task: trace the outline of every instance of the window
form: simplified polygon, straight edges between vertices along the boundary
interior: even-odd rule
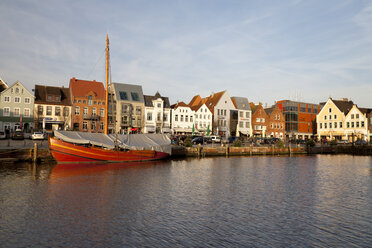
[[[93,104],[96,105],[97,105],[97,101],[94,101]]]
[[[79,115],[80,113],[80,109],[77,105],[75,108],[75,115]]]
[[[19,92],[19,88],[16,88],[15,93],[18,94]]]
[[[147,120],[150,121],[152,120],[152,113],[147,113]]]
[[[341,129],[343,125],[342,124],[344,123],[340,122],[339,121],[339,126]]]
[[[370,117],[370,125],[372,125],[372,117]]]
[[[50,95],[47,96],[47,101],[52,101],[52,96]]]
[[[354,128],[355,124],[354,126],[354,122],[351,122],[351,127]]]
[[[278,113],[277,119],[280,120],[280,115]]]
[[[329,113],[333,112],[332,111],[332,108],[329,108]]]
[[[104,122],[100,122],[100,128],[101,130],[104,129]]]
[[[88,125],[87,121],[84,121],[83,124],[83,129],[85,130],[89,129],[88,128],[87,129]]]
[[[220,115],[220,109],[217,109],[217,115]]]
[[[361,121],[361,127],[364,127],[364,121]]]
[[[43,106],[38,106],[38,115],[43,115]]]
[[[256,122],[260,122],[260,118],[256,118]]]
[[[332,115],[329,115],[329,120],[333,119],[332,118]]]
[[[142,113],[141,108],[142,107],[137,106],[136,109],[136,115],[141,115],[141,111]]]
[[[60,97],[59,96],[55,96],[55,101],[59,101],[58,102],[60,101]]]
[[[158,103],[157,106],[159,108],[161,108],[161,103]]]
[[[128,123],[128,116],[122,116],[122,124],[127,125]]]
[[[350,128],[350,122],[345,123],[347,124],[347,128]]]
[[[136,121],[135,120],[135,116],[132,116],[131,121],[132,119],[131,125],[134,126],[135,126]]]
[[[104,109],[102,107],[100,110],[100,116],[103,117],[104,117]]]
[[[87,115],[88,113],[88,107],[84,107],[83,112],[84,115]]]
[[[60,116],[61,112],[61,111],[60,107],[55,107],[55,114],[56,116]]]
[[[47,106],[46,115],[50,116],[51,114],[52,116],[52,106]]]
[[[27,97],[24,99],[26,104],[30,104],[31,100],[30,102],[30,98]]]
[[[78,103],[81,103],[83,101],[79,100],[78,99]]]
[[[92,115],[95,116],[96,116],[97,112],[96,108],[94,107],[92,110]]]
[[[30,109],[29,108],[25,108],[24,111],[24,117],[30,117]]]
[[[335,119],[337,119],[337,115],[335,113],[334,118]]]
[[[186,115],[185,118],[185,122],[188,122],[188,115]]]
[[[244,122],[242,121],[239,122],[239,127],[243,128],[244,126]]]
[[[245,127],[248,128],[250,127],[250,122],[245,122]]]
[[[14,116],[20,116],[20,108],[14,108]]]
[[[93,98],[90,94],[88,97],[88,105],[92,105],[93,103],[93,99],[91,98]]]
[[[3,116],[10,116],[10,108],[8,107],[4,107],[3,110]]]
[[[320,129],[322,129],[322,123],[320,123],[319,126]]]
[[[226,116],[226,111],[228,110],[224,110],[224,116]],[[225,120],[225,122],[226,122],[226,121]],[[226,125],[225,124],[225,126],[226,126]]]
[[[83,100],[83,103],[86,104],[86,100]]]
[[[351,114],[351,119],[354,119],[354,114]]]
[[[325,114],[324,116],[324,120],[327,120],[327,116]]]
[[[243,111],[239,111],[239,117],[243,117],[244,113]]]
[[[356,119],[359,119],[359,114],[356,114]]]
[[[167,122],[168,115],[166,114],[164,114],[163,117],[163,121],[166,122]],[[187,120],[186,119],[186,121],[187,121]]]
[[[193,122],[193,116],[190,116],[190,122]]]
[[[20,97],[15,97],[14,100],[15,103],[20,103]]]
[[[93,121],[91,123],[91,130],[95,130],[96,128],[96,123],[97,122]]]
[[[327,123],[324,123],[324,128],[327,129]]]
[[[337,122],[334,122],[334,128],[337,128]]]
[[[246,118],[250,118],[250,113],[248,112],[246,112]]]
[[[359,128],[359,122],[360,121],[356,122],[356,127]]]
[[[127,104],[122,104],[122,114],[125,114],[129,112],[129,110],[127,109],[129,109]]]
[[[140,101],[139,96],[137,92],[131,92],[131,96],[133,101],[139,101],[139,99]]]
[[[120,91],[119,93],[121,101],[122,100],[128,100],[128,97],[126,92]]]
[[[78,100],[74,99],[74,103],[77,103],[77,101]]]
[[[329,128],[332,128],[332,123],[329,123]]]
[[[4,98],[4,102],[10,102],[10,96],[5,96]]]
[[[67,116],[69,116],[69,108],[68,107],[64,107],[63,111],[63,115],[66,117]]]
[[[183,122],[184,120],[184,116],[182,114],[180,117],[180,121]]]

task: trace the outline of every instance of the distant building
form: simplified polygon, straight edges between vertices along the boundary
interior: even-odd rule
[[[51,86],[35,85],[35,90],[34,115],[35,129],[42,130],[68,130],[72,129],[72,106],[70,90],[69,88]]]
[[[261,138],[265,138],[267,135],[267,128],[269,121],[269,117],[266,113],[261,103],[257,105],[251,104],[251,108],[253,109],[252,120],[253,137]]]
[[[370,141],[370,134],[368,124],[368,116],[370,115],[371,109],[359,108],[351,101],[347,99],[334,100],[330,97],[326,103],[320,103],[323,107],[317,116],[317,128],[318,132],[317,135],[319,139],[336,140],[342,140],[355,141],[359,139]]]
[[[33,121],[34,101],[34,96],[25,88],[21,82],[17,81],[9,87],[7,85],[4,81],[1,80],[0,85],[0,130],[4,130],[9,134],[17,129],[21,129],[27,132],[32,132],[34,125]]]
[[[276,138],[280,138],[281,139],[285,138],[285,124],[286,124],[285,120],[284,115],[280,109],[277,104],[276,104],[269,108],[265,108],[265,111],[268,117],[267,127],[266,132],[266,137]]]
[[[104,132],[104,124],[106,93],[105,89],[102,82],[91,81],[83,80],[72,78],[69,84],[70,92],[73,106],[72,111],[72,116],[73,130],[77,131],[92,132]],[[113,128],[113,123],[111,123],[111,128]]]
[[[113,118],[113,123],[116,123],[115,130],[114,132],[119,133],[125,133],[136,132],[140,133],[143,132],[144,122],[144,118],[145,106],[143,93],[142,86],[132,84],[112,83],[110,86],[110,98],[109,105],[114,107],[114,117],[111,117],[112,113],[111,107],[109,107],[109,118],[112,119]],[[113,97],[113,101],[111,101],[111,96]]]
[[[148,95],[144,95],[145,107],[145,116],[144,133],[171,133],[171,111],[168,97],[162,97],[158,91],[154,96]]]
[[[234,131],[236,136],[236,130],[237,126],[235,125],[239,125],[238,130],[241,134],[248,136],[252,136],[253,132],[252,131],[252,112],[247,98],[245,97],[231,97],[233,103],[236,109],[237,113],[237,123],[231,127]]]
[[[277,102],[278,107],[280,108],[284,115],[285,119],[285,127],[286,137],[292,139],[308,139],[315,136],[317,131],[316,120],[316,115],[319,113],[320,109],[318,104],[307,103],[295,101],[287,100],[282,100]]]
[[[194,114],[195,112],[187,105],[183,102],[178,102],[178,103],[171,105],[171,117],[172,133],[175,134],[191,134],[193,125],[194,125],[194,130],[195,132],[194,118]]]

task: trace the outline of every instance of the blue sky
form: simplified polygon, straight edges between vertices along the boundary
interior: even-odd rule
[[[313,1],[290,0],[256,1],[212,0],[124,1],[33,1],[1,0],[0,5],[0,29],[1,33],[0,50],[0,77],[10,84],[19,79],[29,90],[36,84],[55,85],[68,87],[69,79],[75,77],[79,79],[105,81],[104,56],[106,33],[110,38],[112,82],[142,84],[144,94],[154,94],[158,91],[173,103],[179,100],[188,103],[195,94],[205,95],[227,89],[231,96],[248,97],[249,101],[273,104],[275,100],[294,99],[315,103],[327,100],[330,95],[334,98],[349,97],[361,107],[372,107],[372,1],[346,1],[341,0]]]

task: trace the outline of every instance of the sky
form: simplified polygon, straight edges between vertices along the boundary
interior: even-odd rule
[[[18,80],[30,90],[37,84],[68,87],[70,78],[105,82],[105,57],[106,35],[109,34],[112,82],[136,84],[142,85],[144,94],[153,95],[158,91],[163,96],[168,96],[171,104],[181,101],[188,103],[194,95],[206,96],[226,89],[230,96],[246,97],[251,101],[271,106],[276,101],[288,99],[314,103],[325,102],[330,96],[334,99],[349,98],[361,107],[372,107],[372,1],[342,0],[283,0],[279,1],[253,0],[177,0],[90,1],[30,0],[0,0],[0,77],[10,85]]]

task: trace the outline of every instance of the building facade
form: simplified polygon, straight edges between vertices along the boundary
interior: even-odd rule
[[[72,106],[70,90],[69,88],[39,85],[35,85],[35,89],[34,92],[35,96],[34,109],[34,123],[35,129],[40,130],[48,131],[59,130],[72,130]]]
[[[195,130],[197,130],[199,134],[206,135],[207,135],[209,128],[209,134],[211,134],[212,133],[213,117],[211,110],[207,107],[205,103],[200,103],[200,104],[192,106],[191,108],[194,112],[194,122]]]
[[[280,109],[276,103],[275,105],[270,108],[266,108],[265,111],[268,117],[268,120],[266,133],[266,137],[276,138],[280,138],[281,139],[285,138],[285,124],[286,124],[284,115],[282,111]]]
[[[252,136],[252,112],[247,98],[243,97],[231,97],[233,103],[236,109],[237,113],[237,120],[235,128],[235,135],[237,135],[237,130],[239,133],[239,135],[242,134],[248,137]],[[234,125],[232,125],[232,130],[234,127]]]
[[[162,97],[158,91],[154,96],[148,95],[144,95],[145,107],[145,116],[144,133],[171,133],[171,111],[168,97]]]
[[[2,130],[9,134],[17,129],[21,129],[26,132],[32,132],[34,125],[33,121],[34,117],[33,115],[34,109],[34,96],[25,88],[21,82],[18,81],[9,87],[5,86],[6,84],[2,81],[1,87],[2,91],[0,93],[0,130]]]
[[[256,105],[253,111],[252,117],[252,121],[253,137],[261,138],[265,138],[267,134],[267,126],[269,122],[269,118],[264,109],[262,105],[263,104],[259,104],[257,105]]]
[[[171,121],[172,133],[175,134],[191,134],[193,131],[193,127],[194,125],[194,130],[195,132],[194,120],[194,116],[195,112],[187,105],[183,102],[178,102],[178,103],[171,105]]]
[[[277,102],[278,106],[283,113],[285,117],[285,128],[286,138],[293,139],[309,139],[315,136],[317,132],[316,117],[320,110],[319,104],[315,104],[302,102],[287,100],[282,100]]]
[[[112,83],[110,86],[110,99],[113,98],[114,101],[109,101],[109,118],[115,120],[111,123],[115,123],[115,129],[113,132],[125,134],[134,132],[139,133],[143,132],[144,122],[145,107],[142,86],[132,84]],[[110,108],[112,104],[114,111]],[[113,112],[115,117],[111,117]]]
[[[369,141],[370,137],[369,129],[368,124],[368,115],[369,109],[360,109],[351,101],[347,99],[335,100],[329,98],[327,102],[320,104],[323,106],[321,110],[317,116],[318,134],[317,132],[318,139],[337,140],[346,140],[351,142],[355,141],[359,139]]]
[[[73,130],[77,131],[92,132],[97,132],[101,133],[104,132],[104,121],[106,101],[105,96],[105,90],[102,82],[90,81],[73,78],[70,81],[69,86],[72,102],[72,120]]]

